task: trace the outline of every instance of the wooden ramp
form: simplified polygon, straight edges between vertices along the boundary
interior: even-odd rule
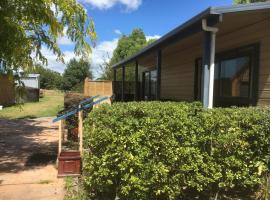
[[[111,104],[111,102],[110,97],[106,97],[94,96],[92,97],[87,99],[79,103],[79,104],[76,109],[73,110],[58,117],[53,120],[54,123],[59,121],[59,133],[58,154],[58,177],[63,177],[72,176],[72,177],[81,175],[81,157],[83,153],[83,112],[84,110],[98,105],[105,102]],[[62,144],[64,137],[65,139],[64,132],[64,127],[65,119],[74,115],[77,114],[78,112],[78,122],[79,132],[78,136],[79,142],[79,149],[76,151],[64,151],[62,148]]]

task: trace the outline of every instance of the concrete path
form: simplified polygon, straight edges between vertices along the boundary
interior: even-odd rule
[[[0,119],[0,200],[62,200],[64,196],[64,183],[63,179],[57,179],[57,171],[55,167],[55,163],[57,156],[57,139],[58,141],[57,125],[51,123],[52,118],[41,118],[37,119],[9,120]]]

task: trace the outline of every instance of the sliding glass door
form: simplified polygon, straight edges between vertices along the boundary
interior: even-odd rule
[[[157,71],[155,70],[150,70],[152,71],[147,71],[143,72],[143,100],[155,100],[156,98],[157,77]]]

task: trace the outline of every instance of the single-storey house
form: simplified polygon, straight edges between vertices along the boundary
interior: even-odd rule
[[[254,4],[234,5],[223,7],[210,7],[148,46],[136,54],[118,63],[113,66],[114,76],[114,93],[117,100],[127,101],[134,100],[162,100],[185,101],[202,101],[204,106],[210,108],[214,106],[247,106],[270,105],[270,3],[252,3]]]

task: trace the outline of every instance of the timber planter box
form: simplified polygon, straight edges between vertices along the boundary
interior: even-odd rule
[[[80,152],[78,151],[64,151],[60,153],[58,160],[58,177],[73,176],[80,176],[81,172],[81,159]]]

